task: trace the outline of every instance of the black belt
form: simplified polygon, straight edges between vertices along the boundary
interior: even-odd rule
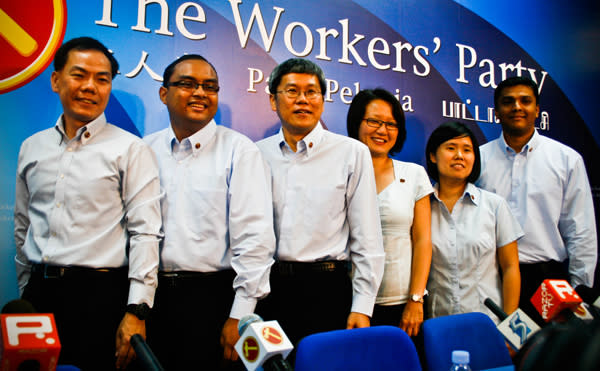
[[[56,278],[61,278],[75,276],[89,275],[93,274],[122,273],[126,273],[129,267],[107,268],[96,268],[76,266],[60,266],[44,264],[33,264],[31,270],[32,275],[41,275],[43,279]]]
[[[550,278],[560,278],[566,275],[568,278],[568,262],[561,262],[554,260],[549,260],[549,261],[533,263],[520,263],[520,271],[526,273],[533,272],[541,274]],[[555,277],[549,277],[551,276],[557,276]]]
[[[349,270],[349,265],[347,261],[331,261],[309,262],[300,262],[278,261],[272,266],[271,271],[277,274],[290,276],[298,274],[324,272],[343,272],[347,273]]]
[[[206,272],[184,271],[158,271],[158,277],[168,279],[194,279],[212,277],[233,273],[233,269],[226,269],[228,270],[223,270],[211,272]]]

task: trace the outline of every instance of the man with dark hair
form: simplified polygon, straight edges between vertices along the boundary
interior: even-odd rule
[[[337,329],[365,327],[370,326],[370,318],[383,273],[384,255],[372,162],[368,148],[362,142],[324,130],[320,120],[324,105],[325,80],[322,70],[313,62],[303,59],[289,59],[276,67],[271,74],[269,82],[271,109],[277,113],[282,125],[279,133],[257,143],[270,166],[273,191],[274,221],[277,240],[276,260],[271,273],[272,292],[261,305],[261,313],[268,319],[277,319],[294,344],[308,334]],[[350,272],[349,261],[353,268]]]
[[[497,193],[507,200],[512,211],[519,221],[525,233],[524,237],[519,240],[519,258],[522,284],[521,288],[520,307],[540,323],[544,322],[529,300],[543,280],[548,278],[568,279],[573,287],[580,285],[592,286],[597,256],[597,243],[595,217],[590,187],[582,157],[571,148],[554,140],[539,134],[535,128],[535,121],[539,114],[539,99],[537,83],[525,77],[514,77],[505,80],[498,85],[494,93],[496,115],[502,126],[502,133],[499,138],[481,146],[482,173],[478,183],[482,188]]]
[[[130,344],[130,337],[137,332],[145,337],[145,317],[153,303],[158,265],[158,243],[161,235],[160,200],[160,187],[157,164],[150,148],[139,138],[107,122],[104,113],[111,92],[112,80],[118,69],[118,63],[101,42],[84,36],[64,43],[56,53],[55,70],[51,76],[52,88],[59,96],[64,111],[53,127],[35,134],[24,141],[19,154],[16,185],[15,222],[16,260],[18,279],[23,299],[29,300],[39,312],[54,313],[62,346],[59,363],[75,365],[85,370],[106,370],[126,367],[135,354]]]
[[[163,203],[164,242],[161,246],[159,280],[155,306],[148,325],[148,334],[150,345],[167,370],[183,370],[195,367],[210,370],[232,366],[228,361],[237,359],[237,355],[233,347],[239,338],[237,325],[240,318],[254,311],[257,301],[269,293],[269,273],[275,246],[272,218],[272,201],[266,166],[256,145],[243,135],[216,123],[214,119],[218,108],[219,79],[213,66],[203,56],[190,54],[175,60],[165,70],[159,97],[169,111],[170,126],[145,138],[155,152],[159,162],[161,184],[166,193]]]

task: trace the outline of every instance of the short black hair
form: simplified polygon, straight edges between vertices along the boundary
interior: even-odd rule
[[[274,68],[269,77],[269,90],[271,94],[275,94],[283,76],[290,73],[297,73],[315,75],[318,79],[321,91],[321,95],[324,95],[326,91],[326,81],[322,69],[315,63],[306,59],[296,58],[292,58],[283,62]]]
[[[116,59],[110,51],[99,41],[90,37],[77,37],[79,38],[74,38],[62,44],[57,51],[54,57],[54,71],[62,71],[67,62],[70,51],[74,50],[78,51],[95,50],[102,52],[108,59],[111,65],[111,71],[113,80],[118,73],[119,65]]]
[[[390,154],[394,154],[400,152],[406,139],[405,117],[399,101],[392,93],[382,88],[370,89],[361,90],[353,99],[350,105],[347,116],[347,128],[348,136],[355,139],[359,139],[358,133],[361,123],[365,117],[366,108],[369,103],[374,100],[379,99],[389,103],[392,109],[392,114],[398,126],[398,133],[396,141],[390,150]]]
[[[435,154],[440,145],[449,140],[454,138],[467,136],[471,139],[475,156],[473,168],[467,179],[468,182],[473,183],[479,178],[481,170],[481,161],[478,141],[473,132],[463,123],[456,121],[448,121],[436,128],[431,134],[427,143],[426,148],[427,173],[431,178],[437,182],[439,182],[439,174],[437,164],[432,162],[430,158],[430,154]]]
[[[539,95],[538,86],[536,82],[531,79],[527,77],[515,76],[516,77],[511,77],[504,80],[498,85],[494,92],[494,105],[497,110],[498,106],[498,101],[504,89],[510,87],[521,85],[529,87],[533,92],[535,99],[536,105],[539,105]]]
[[[196,54],[187,54],[180,57],[169,64],[165,69],[163,75],[163,86],[166,87],[169,82],[171,77],[174,72],[175,68],[178,64],[187,60],[200,60],[205,62],[210,65],[218,79],[218,75],[216,70],[214,66],[204,57],[200,55]]]

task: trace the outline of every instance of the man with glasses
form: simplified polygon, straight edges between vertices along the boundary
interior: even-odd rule
[[[271,271],[271,294],[259,304],[259,311],[266,319],[277,319],[292,342],[297,343],[302,337],[316,332],[369,326],[375,299],[383,272],[384,255],[372,163],[367,147],[358,141],[325,130],[319,120],[323,111],[326,83],[322,70],[313,62],[302,59],[290,59],[277,66],[270,75],[269,86],[271,107],[278,115],[282,125],[280,132],[257,143],[271,168],[275,232],[277,239],[276,261]]]
[[[169,112],[170,127],[145,137],[158,158],[161,184],[166,194],[162,202],[164,238],[160,253],[159,287],[157,291],[154,309],[148,322],[148,337],[150,345],[167,370],[185,370],[196,365],[207,370],[230,367],[229,361],[238,358],[233,347],[239,338],[237,326],[239,318],[253,312],[258,299],[269,293],[269,273],[275,246],[272,219],[272,201],[267,169],[259,150],[248,138],[215,122],[214,118],[218,108],[219,82],[215,67],[200,55],[186,55],[173,62],[165,69],[159,95]]]

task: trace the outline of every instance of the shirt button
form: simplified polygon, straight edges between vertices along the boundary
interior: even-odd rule
[[[59,209],[60,207],[62,205],[58,202],[57,201],[56,205]]]
[[[47,262],[49,260],[48,256],[44,256],[43,258],[42,256],[42,260],[45,262]]]
[[[313,146],[313,142],[310,142],[309,144],[309,148],[312,148]]]
[[[196,149],[198,149],[202,146],[201,145],[200,143],[196,143],[195,146]]]
[[[84,134],[85,139],[86,138],[88,138],[92,135],[90,133],[86,131]]]
[[[60,177],[62,179],[64,179],[64,174],[61,174]]]

